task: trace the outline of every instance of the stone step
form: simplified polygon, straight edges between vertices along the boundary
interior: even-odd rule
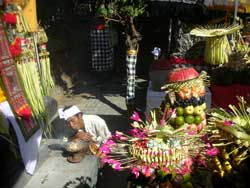
[[[12,188],[17,188],[26,187],[24,186],[31,180],[33,176],[28,174],[25,170],[24,166],[22,166],[22,167],[18,169],[14,176],[11,178],[13,183]],[[39,150],[39,155],[35,172],[38,171],[38,170],[49,157],[51,151],[49,150],[47,142],[46,142],[44,138],[41,142],[41,144]]]

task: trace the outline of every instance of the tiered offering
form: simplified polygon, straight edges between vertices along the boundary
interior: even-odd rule
[[[166,105],[170,105],[172,109],[176,109],[176,117],[172,119],[170,123],[174,128],[178,128],[184,125],[188,127],[194,134],[202,130],[206,124],[206,116],[205,112],[206,108],[205,95],[206,91],[205,87],[207,83],[207,76],[205,72],[198,73],[194,68],[176,68],[171,71],[168,76],[166,85],[161,88],[167,92],[166,96],[162,106],[163,111]]]

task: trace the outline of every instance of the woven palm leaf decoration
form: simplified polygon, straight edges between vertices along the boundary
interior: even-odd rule
[[[243,26],[238,24],[233,24],[229,26],[227,26],[227,27],[223,25],[207,26],[201,26],[197,27],[192,30],[191,30],[190,34],[201,37],[205,37],[206,39],[206,43],[204,55],[204,61],[209,64],[216,65],[220,65],[228,63],[228,57],[231,53],[232,51],[227,36],[229,34],[231,34],[243,28]]]
[[[127,133],[116,131],[114,135],[105,143],[100,147],[99,154],[103,163],[107,163],[112,166],[116,170],[130,169],[133,174],[137,177],[140,172],[147,177],[153,174],[157,169],[169,173],[175,173],[184,175],[192,171],[192,165],[198,161],[205,163],[207,150],[206,145],[201,138],[206,133],[206,129],[204,129],[200,132],[196,134],[189,134],[189,130],[187,126],[183,126],[179,128],[175,129],[169,124],[170,120],[175,117],[175,111],[169,108],[163,115],[164,120],[159,123],[156,119],[155,111],[150,113],[153,118],[152,122],[145,122],[140,119],[139,115],[135,112],[132,117],[134,121],[131,125],[133,128]]]

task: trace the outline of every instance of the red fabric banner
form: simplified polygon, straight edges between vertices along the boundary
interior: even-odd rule
[[[245,97],[249,95],[250,95],[250,86],[246,85],[237,84],[233,84],[233,85],[224,86],[218,85],[211,85],[210,88],[212,95],[212,105],[213,107],[217,107],[228,108],[228,106],[229,104],[236,105],[238,101],[237,102],[236,96],[241,96]]]

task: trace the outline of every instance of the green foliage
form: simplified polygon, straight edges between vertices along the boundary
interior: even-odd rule
[[[145,9],[149,0],[111,0],[107,2],[108,1],[101,0],[97,0],[97,4],[99,4],[99,6],[97,9],[97,13],[98,13],[102,16],[110,18],[117,18],[119,19],[127,17],[131,17],[135,18],[145,13]]]
[[[125,43],[129,50],[130,49],[138,49],[139,44],[138,44],[141,39],[141,35],[140,34],[137,30],[136,23],[137,25],[136,18],[146,13],[146,7],[149,0],[98,0],[96,1],[97,9],[97,15],[104,17],[105,21],[107,22],[111,21],[121,23],[124,27],[124,32],[126,36],[126,40]]]

